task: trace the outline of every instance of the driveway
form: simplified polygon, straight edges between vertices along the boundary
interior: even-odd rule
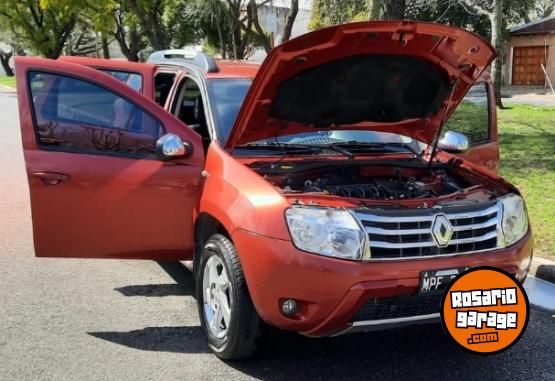
[[[438,325],[325,339],[310,339],[287,333],[273,333],[258,357],[250,361],[225,363],[209,353],[198,321],[190,273],[178,263],[159,263],[148,261],[37,259],[33,255],[30,209],[19,132],[15,94],[0,89],[0,114],[3,120],[0,132],[0,229],[2,233],[0,244],[0,380],[228,380],[259,379],[264,380],[391,379],[434,379],[555,380],[555,318],[552,313],[533,309],[527,332],[520,342],[504,353],[489,357],[474,355],[462,351],[448,340]]]
[[[539,107],[555,107],[555,95],[552,94],[549,88],[546,89],[542,86],[507,86],[502,88],[502,100],[505,105],[518,104],[527,104]]]

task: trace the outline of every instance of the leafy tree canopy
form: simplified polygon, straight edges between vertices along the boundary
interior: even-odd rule
[[[36,53],[49,58],[55,58],[59,56],[76,24],[81,7],[76,6],[78,2],[70,4],[60,4],[56,1],[42,0],[1,0],[0,5],[0,27],[8,31],[26,48]]]

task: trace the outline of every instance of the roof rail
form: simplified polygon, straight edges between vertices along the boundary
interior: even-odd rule
[[[213,57],[203,52],[198,52],[193,56],[191,50],[179,49],[171,49],[167,50],[156,51],[150,54],[147,61],[149,63],[154,63],[169,60],[184,60],[198,67],[208,73],[218,72],[219,69]]]
[[[214,73],[219,71],[219,69],[213,57],[207,54],[202,52],[198,52],[193,61],[194,64],[200,67],[206,71],[208,73]]]

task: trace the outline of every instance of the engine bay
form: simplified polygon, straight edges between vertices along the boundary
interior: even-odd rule
[[[315,163],[281,162],[279,163],[254,163],[250,167],[285,194],[306,193],[314,193],[369,200],[404,200],[432,198],[461,192],[479,183],[465,178],[451,170],[446,165],[428,167],[424,165],[418,166],[370,165],[362,163],[331,163],[324,165]]]

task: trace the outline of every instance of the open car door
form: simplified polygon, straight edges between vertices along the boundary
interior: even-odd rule
[[[71,63],[30,57],[16,57],[16,66],[21,132],[30,192],[36,256],[61,257],[131,258],[164,260],[187,259],[193,255],[193,211],[200,195],[204,160],[201,138],[177,119],[147,98],[120,81],[97,70]],[[176,134],[193,149],[188,157],[168,161],[159,159],[156,148],[157,139],[168,133]]]
[[[497,122],[495,98],[492,84],[488,76],[484,76],[471,87],[466,95],[457,107],[444,127],[442,131],[456,131],[464,134],[470,139],[470,149],[463,154],[457,155],[474,163],[485,167],[495,172],[498,172],[499,166],[499,145],[497,133]]]

